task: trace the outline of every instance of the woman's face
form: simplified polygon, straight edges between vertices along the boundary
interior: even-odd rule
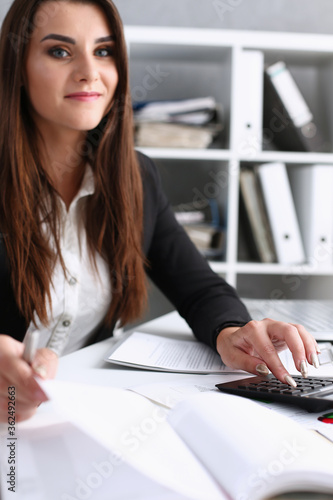
[[[33,111],[34,121],[41,132],[56,134],[65,130],[87,131],[95,128],[110,109],[118,80],[118,75],[114,55],[114,40],[104,12],[96,5],[58,1],[42,4],[37,11],[35,27],[28,47],[24,76],[24,83]],[[44,22],[37,22],[40,18]]]

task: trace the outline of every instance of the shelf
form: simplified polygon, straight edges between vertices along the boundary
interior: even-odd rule
[[[236,272],[242,274],[261,274],[271,275],[273,274],[284,275],[297,274],[299,275],[328,276],[326,275],[333,276],[333,267],[321,267],[314,265],[306,264],[288,264],[290,265],[280,264],[246,263],[236,263],[235,268]]]
[[[226,161],[232,159],[232,154],[230,150],[216,149],[197,149],[175,148],[145,148],[139,147],[135,148],[148,156],[157,159],[192,159],[196,160],[219,161]]]
[[[237,157],[238,161],[255,163],[271,162],[275,162],[307,164],[314,164],[318,163],[333,164],[333,153],[321,153],[299,152],[268,151],[264,151],[251,155],[249,158],[249,155],[234,155],[233,158]]]
[[[224,262],[209,261],[209,264],[212,269],[219,274],[223,274],[229,271],[239,274],[268,275],[296,275],[294,274],[305,276],[333,276],[333,267],[324,267],[312,266],[308,264],[298,265],[267,264],[257,263],[237,263],[231,266],[231,265]]]
[[[290,53],[296,53],[301,52],[318,57],[323,57],[327,54],[333,54],[331,35],[320,34],[290,33],[280,32],[237,30],[225,30],[209,29],[156,27],[142,26],[133,26],[127,25],[125,28],[125,34],[126,38],[129,43],[146,44],[153,46],[157,44],[172,45],[198,46],[205,47],[244,47],[250,49],[260,49],[268,51],[284,50]]]
[[[257,296],[268,296],[272,291],[281,290],[286,298],[308,298],[329,296],[333,287],[333,264],[325,267],[314,264],[287,265],[252,262],[238,262],[238,258],[248,259],[251,254],[245,245],[249,244],[245,232],[241,233],[239,175],[243,168],[265,163],[280,162],[285,164],[290,175],[298,166],[319,164],[333,165],[333,153],[317,153],[278,151],[270,140],[269,129],[263,132],[264,151],[256,149],[261,141],[261,128],[255,136],[255,121],[252,141],[243,140],[244,125],[251,128],[251,119],[241,113],[245,106],[238,96],[245,94],[243,85],[249,85],[243,64],[245,51],[258,50],[263,52],[263,64],[268,65],[281,60],[285,61],[313,115],[315,122],[328,144],[333,144],[333,99],[331,95],[333,80],[333,36],[302,33],[294,33],[157,27],[127,26],[125,30],[131,69],[131,85],[133,101],[166,100],[211,96],[215,98],[221,112],[220,122],[224,125],[223,136],[219,137],[219,147],[206,149],[164,148],[137,147],[137,149],[155,160],[161,176],[162,183],[172,205],[195,203],[210,207],[213,201],[218,208],[220,219],[226,229],[226,246],[225,261],[209,261],[210,267],[237,288],[240,295],[245,293]],[[260,107],[262,102],[260,97],[254,101]]]
[[[209,264],[212,269],[218,274],[226,274],[229,269],[230,269],[228,265],[225,262],[209,261]]]
[[[193,159],[213,161],[226,161],[233,160],[242,162],[259,163],[277,162],[307,164],[315,164],[319,163],[328,164],[333,164],[333,153],[320,153],[298,152],[268,151],[263,151],[250,155],[246,155],[238,154],[230,150],[224,149],[198,149],[176,148],[153,148],[137,147],[136,149],[153,158],[166,159]]]

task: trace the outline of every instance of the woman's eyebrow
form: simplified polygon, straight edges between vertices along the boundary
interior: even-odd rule
[[[51,33],[43,38],[41,41],[42,42],[46,40],[55,40],[64,42],[69,43],[75,45],[76,43],[75,39],[74,39],[70,37],[58,34]],[[115,40],[115,38],[112,34],[108,36],[99,38],[95,40],[95,44],[113,41]]]
[[[42,42],[46,40],[55,40],[64,42],[69,43],[75,45],[76,43],[76,42],[73,38],[62,35],[51,33],[43,38],[41,41]]]
[[[115,41],[115,37],[114,35],[110,35],[108,36],[99,38],[95,40],[96,45],[97,44],[106,42]]]

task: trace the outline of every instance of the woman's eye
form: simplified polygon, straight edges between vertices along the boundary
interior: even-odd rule
[[[103,48],[97,49],[95,53],[98,57],[102,57],[102,58],[106,57],[110,57],[113,56],[114,50],[110,47],[107,48]]]
[[[62,48],[53,48],[49,50],[49,54],[54,57],[59,59],[67,57],[69,55],[68,51]]]

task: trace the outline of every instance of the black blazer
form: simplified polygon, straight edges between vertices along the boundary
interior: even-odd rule
[[[192,243],[183,229],[177,222],[167,199],[162,189],[160,179],[154,163],[147,157],[138,153],[141,168],[144,192],[144,253],[148,259],[149,267],[145,270],[151,279],[174,305],[181,315],[187,321],[197,338],[215,348],[216,337],[220,329],[227,326],[242,326],[251,319],[245,307],[238,297],[234,289],[212,271],[207,263]],[[5,235],[0,233],[0,333],[9,335],[19,340],[23,339],[27,327],[26,322],[18,310],[14,298],[10,281],[10,273],[6,258],[4,242]],[[104,339],[112,335],[113,327],[102,327],[92,339],[91,343]]]

